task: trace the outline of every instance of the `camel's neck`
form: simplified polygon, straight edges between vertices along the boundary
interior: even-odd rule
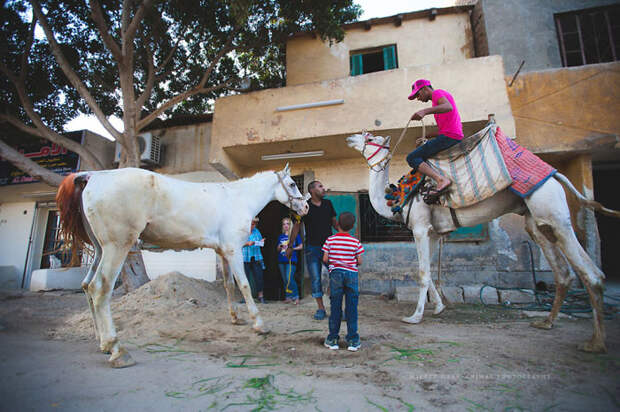
[[[394,215],[391,211],[390,207],[386,205],[385,194],[385,189],[389,183],[389,162],[383,171],[378,171],[369,170],[369,197],[372,205],[376,212],[382,216],[389,219],[394,219]]]
[[[249,178],[242,179],[238,181],[229,183],[228,186],[231,193],[231,201],[237,204],[252,216],[256,216],[269,202],[276,199],[275,192],[279,182],[277,176],[274,172],[261,172]]]

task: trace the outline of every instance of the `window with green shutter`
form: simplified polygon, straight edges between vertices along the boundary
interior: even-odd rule
[[[351,52],[350,59],[350,74],[353,76],[380,71],[394,69],[398,67],[396,45],[389,45],[368,49],[358,50]]]

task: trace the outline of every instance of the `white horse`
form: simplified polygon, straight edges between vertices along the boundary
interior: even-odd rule
[[[267,332],[253,300],[243,266],[242,247],[248,237],[251,220],[270,201],[277,200],[302,215],[307,213],[307,203],[292,179],[287,165],[283,171],[259,173],[252,177],[229,183],[190,183],[141,169],[132,168],[73,174],[66,177],[58,190],[57,203],[60,210],[63,230],[72,237],[72,243],[77,246],[80,241],[93,244],[95,252],[94,262],[82,283],[93,316],[96,334],[100,341],[100,350],[111,355],[109,362],[112,367],[132,366],[134,362],[129,354],[119,343],[110,310],[110,302],[113,286],[129,251],[139,238],[146,242],[170,249],[213,248],[224,260],[224,282],[228,299],[228,305],[233,324],[242,323],[233,309],[231,292],[232,286],[227,267],[231,270],[244,297],[250,316],[254,322],[253,329],[260,334]]]
[[[532,323],[532,326],[543,329],[550,329],[560,309],[574,275],[569,270],[569,263],[582,281],[588,291],[593,312],[594,332],[591,340],[580,346],[581,350],[592,352],[606,352],[603,320],[602,295],[604,274],[594,263],[580,245],[572,229],[570,214],[561,182],[583,203],[602,212],[618,217],[620,213],[603,208],[599,203],[583,198],[564,175],[557,173],[554,179],[549,179],[529,197],[522,199],[506,189],[475,205],[453,210],[459,223],[466,227],[490,221],[507,213],[515,213],[525,216],[526,231],[541,248],[554,273],[556,285],[556,294],[552,309],[547,319]],[[427,205],[418,194],[403,210],[401,214],[394,214],[387,205],[384,197],[389,175],[389,137],[356,134],[347,138],[348,145],[362,153],[370,167],[369,197],[376,212],[385,218],[404,223],[403,216],[410,216],[408,226],[412,230],[418,255],[420,289],[416,310],[410,317],[402,318],[404,322],[416,324],[422,321],[427,292],[435,305],[434,314],[441,313],[445,307],[432,281],[430,268],[432,253],[440,235],[457,229],[449,208],[436,205]]]

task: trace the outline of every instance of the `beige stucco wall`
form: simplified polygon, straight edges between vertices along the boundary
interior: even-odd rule
[[[325,159],[349,158],[358,156],[356,152],[346,147],[343,136],[367,129],[379,134],[398,132],[405,126],[411,114],[430,104],[406,100],[412,81],[420,77],[431,79],[436,88],[442,88],[451,92],[457,102],[463,123],[477,123],[486,121],[489,113],[495,113],[497,121],[508,135],[514,135],[514,125],[504,79],[502,58],[497,55],[479,58],[456,61],[449,65],[439,64],[417,66],[289,87],[266,90],[221,98],[216,101],[214,114],[210,162],[224,165],[242,177],[262,166],[260,154],[281,153],[286,151],[325,150]],[[330,100],[343,99],[344,103],[338,105],[281,112],[276,111],[277,107]],[[318,147],[310,138],[333,136],[335,140],[323,139]],[[434,118],[430,116],[425,119],[427,125],[434,125]],[[411,135],[420,134],[419,122],[417,131],[412,129]]]
[[[165,153],[162,166],[156,169],[157,172],[165,174],[173,174],[191,172],[208,168],[208,157],[211,141],[211,123],[206,122],[197,124],[172,127],[166,129],[154,130],[150,131],[154,135],[159,136],[161,145],[165,147]]]
[[[359,28],[348,30],[343,41],[330,46],[328,42],[323,42],[318,38],[307,36],[292,38],[287,44],[287,85],[289,86],[347,77],[350,72],[349,56],[351,51],[396,44],[399,68],[432,64],[444,64],[473,57],[473,44],[470,21],[468,12],[459,14],[441,15],[431,22],[427,17],[403,21],[401,27],[391,23],[372,25],[370,30]]]

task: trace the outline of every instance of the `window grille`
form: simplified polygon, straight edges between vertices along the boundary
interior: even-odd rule
[[[565,13],[555,14],[555,20],[563,66],[567,67],[615,61],[619,60],[620,52],[620,5],[587,9]]]

